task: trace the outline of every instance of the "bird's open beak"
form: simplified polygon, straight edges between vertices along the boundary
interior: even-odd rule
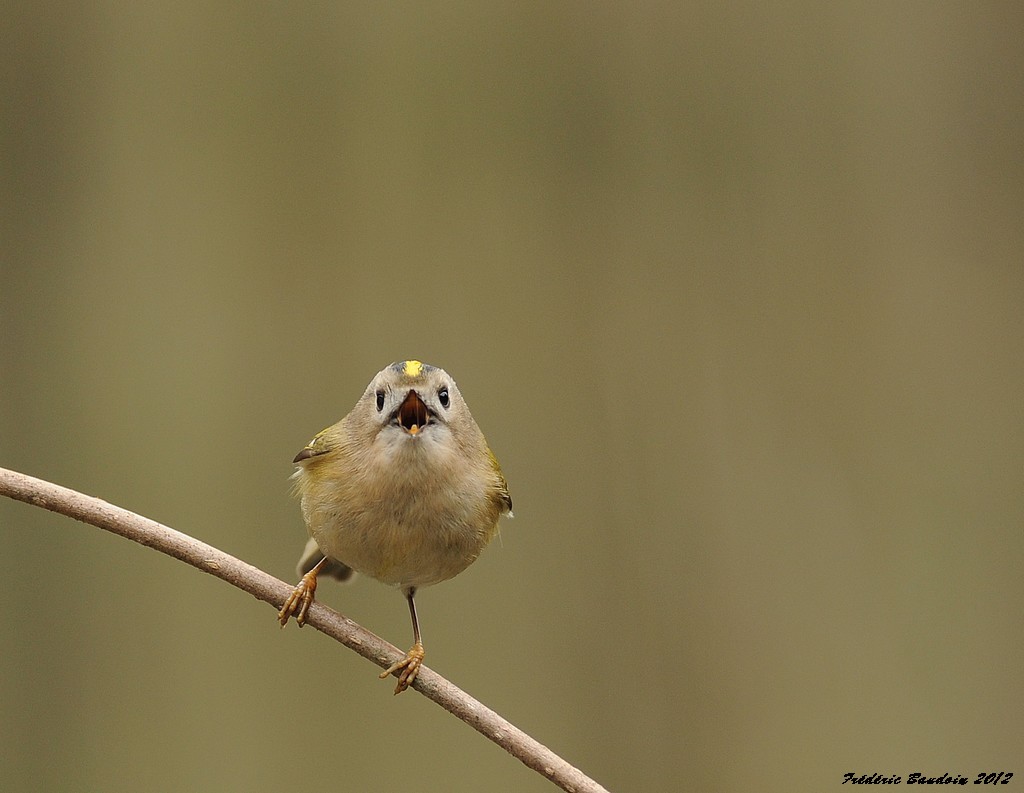
[[[429,421],[429,415],[426,405],[414,390],[410,390],[398,409],[396,416],[399,424],[411,435],[416,435]]]

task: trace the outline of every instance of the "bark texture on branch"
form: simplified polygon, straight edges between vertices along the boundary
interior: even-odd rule
[[[239,559],[183,533],[94,497],[17,472],[0,468],[0,494],[94,525],[169,555],[223,580],[279,609],[292,590],[292,586]],[[528,766],[549,779],[564,790],[576,793],[608,793],[603,787],[524,732],[429,668],[422,667],[413,688],[468,724]],[[400,650],[351,620],[315,601],[308,613],[307,624],[338,641],[384,669],[403,654]]]

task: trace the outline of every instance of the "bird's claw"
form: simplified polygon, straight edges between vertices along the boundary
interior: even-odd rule
[[[407,689],[415,680],[421,667],[425,653],[422,643],[416,642],[403,658],[393,664],[378,676],[382,679],[400,671],[395,691],[396,695]]]
[[[278,614],[278,620],[281,627],[285,627],[290,617],[294,616],[299,628],[304,625],[309,608],[314,600],[317,583],[316,570],[311,570],[302,577],[285,602]]]

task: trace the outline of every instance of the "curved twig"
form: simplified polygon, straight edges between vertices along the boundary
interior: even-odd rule
[[[227,582],[278,609],[291,592],[290,585],[216,548],[161,524],[93,497],[11,470],[0,468],[0,494],[94,525],[174,557]],[[468,724],[528,766],[549,779],[564,790],[576,793],[607,793],[606,789],[524,732],[432,670],[422,666],[413,688]],[[395,647],[351,620],[315,601],[308,614],[307,623],[374,663],[385,668],[404,654]]]

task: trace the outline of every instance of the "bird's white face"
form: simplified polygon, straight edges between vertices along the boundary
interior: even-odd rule
[[[414,361],[394,363],[380,372],[371,382],[361,400],[360,409],[376,417],[376,435],[373,444],[382,444],[389,451],[408,450],[410,454],[414,448],[428,453],[451,447],[453,423],[468,417],[468,410],[452,379],[444,370]]]

